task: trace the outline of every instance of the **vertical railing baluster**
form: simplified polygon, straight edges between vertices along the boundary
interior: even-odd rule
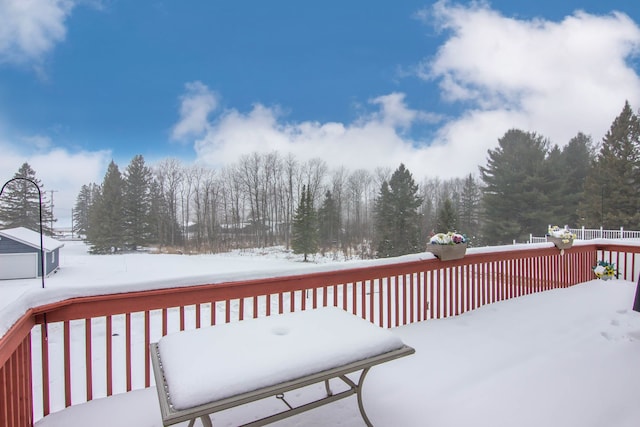
[[[271,314],[271,294],[268,294],[264,297],[266,297],[266,304],[265,302],[266,310],[266,316],[270,316]]]
[[[7,395],[12,396],[16,396],[16,377],[15,370],[14,366],[15,354],[9,357],[6,363],[8,379],[7,380]],[[7,407],[7,418],[9,421],[9,426],[13,425],[17,425],[17,420],[18,412],[16,407],[19,401],[18,399],[11,399]]]
[[[198,302],[195,306],[195,328],[197,329],[201,328],[201,304],[199,303]]]
[[[127,312],[125,315],[125,369],[126,391],[132,391],[132,366],[131,335],[132,331],[131,326],[131,313]]]
[[[380,327],[384,327],[384,320],[383,322],[384,317],[383,312],[384,314],[384,305],[383,282],[383,278],[378,279],[378,316],[379,316],[378,320],[378,324]]]
[[[358,288],[360,293],[360,300],[361,310],[360,317],[366,320],[366,281],[362,281],[356,283],[360,283],[359,284]]]
[[[106,342],[106,378],[107,396],[111,396],[113,393],[113,384],[112,377],[113,379],[112,341],[112,316],[108,315],[106,318],[106,332],[105,336]]]
[[[150,354],[151,333],[151,329],[150,322],[151,324],[150,311],[145,309],[144,316],[144,357],[145,383],[144,381],[145,387],[150,387],[151,377]]]
[[[403,277],[403,284],[402,291],[403,295],[401,308],[403,312],[402,317],[403,325],[408,323],[408,316],[409,312],[413,317],[413,307],[411,303],[414,299],[409,297],[413,294],[411,291],[411,295],[407,295],[408,291],[413,283],[412,278],[413,274],[404,274]]]
[[[357,315],[357,301],[358,303],[357,294],[357,282],[355,281],[351,283],[351,312],[353,315]]]
[[[63,344],[64,352],[63,356],[64,364],[64,377],[65,399],[65,407],[71,406],[71,376],[70,345],[70,325],[68,320],[63,322]]]
[[[92,351],[92,321],[90,317],[85,320],[85,367],[86,389],[86,400],[90,402],[93,398],[93,374]]]
[[[162,311],[162,336],[166,336],[168,332],[168,308],[163,308]]]
[[[49,364],[48,329],[48,323],[40,324],[41,330],[40,336],[41,338],[42,368],[42,376],[43,390],[42,394],[43,400],[43,416],[50,414],[50,387]]]
[[[391,287],[392,277],[394,282],[395,282],[395,278],[394,276],[390,276],[388,277],[387,278],[387,328],[392,328],[393,326],[393,312],[391,308],[393,303],[392,298],[394,296],[392,292],[391,293],[392,285]]]
[[[375,293],[374,284],[376,279],[369,279],[367,280],[369,292],[369,318],[372,323],[375,323]]]
[[[428,308],[429,312],[429,320],[434,318],[435,309],[437,306],[438,310],[436,317],[437,319],[439,316],[439,304],[436,299],[435,292],[434,270],[429,270],[429,278],[427,282],[429,287],[429,299],[427,304],[425,307],[425,315]],[[439,292],[437,298],[440,298]],[[427,293],[425,290],[425,298]]]

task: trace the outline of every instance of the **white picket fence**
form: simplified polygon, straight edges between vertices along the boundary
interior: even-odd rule
[[[575,234],[577,239],[584,240],[588,240],[601,238],[614,239],[640,239],[640,231],[630,230],[626,230],[622,227],[616,230],[604,230],[602,227],[598,229],[587,229],[583,227],[581,228],[567,228],[570,232]],[[541,237],[530,235],[528,243],[535,243],[546,242],[546,236]]]

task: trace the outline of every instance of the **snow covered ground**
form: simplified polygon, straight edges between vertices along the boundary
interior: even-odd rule
[[[522,297],[486,306],[459,316],[440,320],[433,320],[393,329],[392,333],[417,350],[416,354],[372,368],[365,382],[363,404],[376,427],[519,426],[598,427],[605,426],[634,427],[640,425],[640,368],[640,313],[632,311],[636,283],[619,280],[604,281],[594,280],[577,286]],[[256,275],[269,275],[324,267],[284,258],[242,255],[210,256],[199,262],[198,257],[176,256],[178,260],[150,255],[124,255],[102,258],[83,255],[81,246],[68,244],[63,249],[61,272],[46,281],[52,299],[76,292],[86,292],[89,285],[99,289],[127,289],[127,276],[145,279],[131,286],[145,287],[177,280],[191,281],[209,275],[216,256],[223,260],[218,271],[222,276],[237,274],[238,268]],[[146,389],[74,406],[38,421],[37,427],[114,426],[162,427],[155,389]],[[350,398],[274,424],[282,427],[363,426],[355,398]],[[273,399],[223,413],[213,421],[216,426],[231,426],[246,422],[283,404]],[[17,281],[9,285],[18,305],[28,304],[38,293],[39,281]],[[312,387],[302,393],[293,393],[287,398],[294,401],[322,391]],[[0,317],[10,311],[2,298]],[[192,275],[185,279],[179,279],[186,270]],[[112,263],[106,271],[101,262]]]
[[[45,287],[43,291],[41,279],[24,279],[0,281],[0,336],[4,335],[11,325],[30,307],[78,296],[93,295],[209,283],[218,283],[233,280],[272,277],[309,271],[319,271],[338,268],[351,268],[369,263],[394,262],[389,260],[363,261],[334,261],[332,257],[316,258],[310,263],[302,263],[302,257],[280,248],[272,248],[238,251],[226,254],[204,255],[160,255],[141,253],[110,255],[89,255],[85,243],[77,241],[66,241],[60,253],[60,269],[45,279]],[[425,253],[411,257],[432,257]]]

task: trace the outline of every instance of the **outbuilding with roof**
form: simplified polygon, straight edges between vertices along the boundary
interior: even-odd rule
[[[40,260],[41,248],[41,233],[22,227],[0,230],[0,280],[33,278],[42,277],[42,265]],[[59,253],[64,244],[47,236],[42,236],[42,250],[45,256],[44,261],[45,276],[55,272],[59,267],[60,258]]]

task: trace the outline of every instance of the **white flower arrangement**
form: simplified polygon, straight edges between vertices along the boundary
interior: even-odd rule
[[[430,244],[441,245],[452,245],[464,243],[468,242],[464,235],[454,232],[450,232],[444,233],[438,233],[432,236],[430,240]]]
[[[548,231],[548,235],[562,240],[563,243],[569,243],[577,237],[576,234],[570,232],[567,227],[561,228],[557,226],[549,226]]]
[[[437,233],[431,237],[426,249],[427,251],[432,253],[442,261],[448,261],[463,258],[466,252],[467,242],[466,236],[452,231],[445,233]]]

